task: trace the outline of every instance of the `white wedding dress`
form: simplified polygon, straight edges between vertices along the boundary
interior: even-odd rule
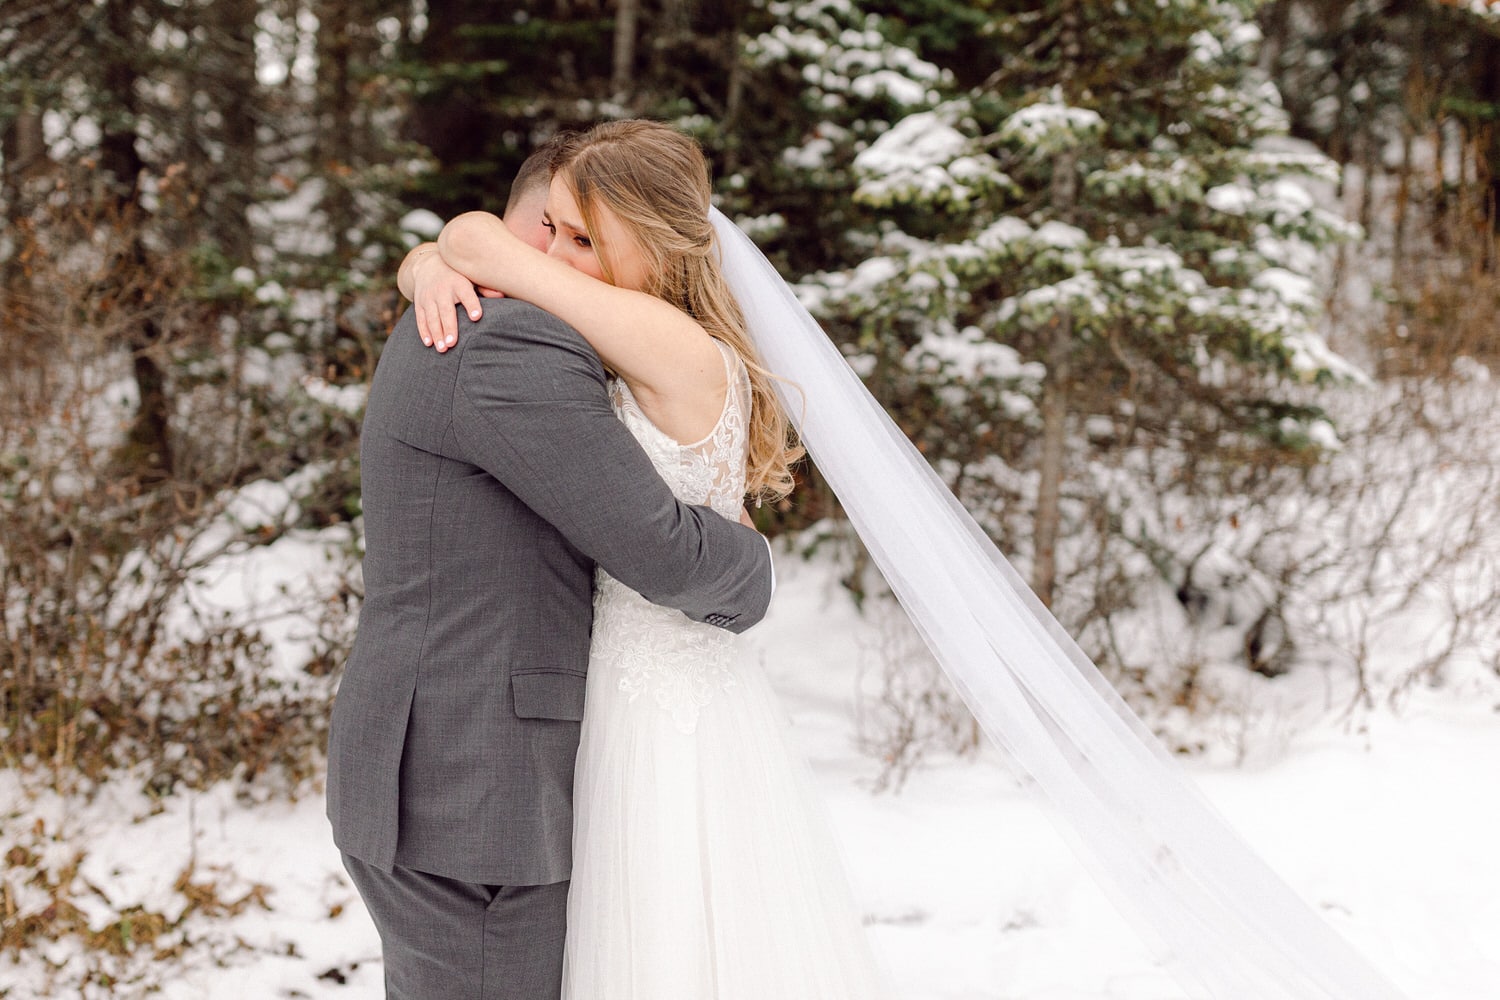
[[[597,576],[591,662],[575,785],[574,865],[569,900],[563,1000],[873,1000],[883,995],[872,954],[852,904],[840,858],[804,764],[785,743],[783,715],[758,663],[738,655],[734,636],[646,600],[601,571]],[[653,425],[621,381],[612,388],[614,408],[679,499],[738,519],[744,495],[749,385],[743,365],[730,348],[720,343],[730,381],[723,413],[713,431],[700,442],[682,446]]]

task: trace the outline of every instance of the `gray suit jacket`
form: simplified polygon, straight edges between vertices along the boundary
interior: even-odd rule
[[[572,780],[583,707],[592,615],[592,574],[596,564],[655,602],[679,608],[690,617],[739,631],[760,620],[770,599],[769,549],[758,534],[713,513],[677,502],[608,404],[603,367],[589,345],[566,324],[528,304],[505,298],[488,302],[477,325],[462,317],[458,347],[443,356],[421,345],[410,310],[398,323],[384,350],[371,389],[361,438],[365,594],[356,641],[334,707],[329,752],[328,811],[340,849],[385,870],[395,864],[469,882],[497,885],[545,884],[569,878]]]

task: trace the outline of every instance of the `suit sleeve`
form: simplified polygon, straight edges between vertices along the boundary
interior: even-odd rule
[[[684,505],[676,499],[608,404],[603,367],[590,346],[570,327],[545,312],[513,300],[486,304],[485,317],[472,326],[462,319],[460,365],[453,404],[454,434],[469,459],[493,476],[606,571],[653,602],[681,609],[688,617],[739,633],[762,619],[772,594],[772,571],[768,546],[759,534],[706,508]]]

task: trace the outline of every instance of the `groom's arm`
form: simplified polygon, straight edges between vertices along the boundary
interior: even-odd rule
[[[567,325],[535,307],[510,299],[490,303],[478,324],[461,320],[459,371],[454,395],[454,431],[465,453],[609,573],[654,602],[681,609],[688,617],[739,632],[760,621],[770,600],[772,573],[769,550],[763,536],[706,508],[680,504],[608,404],[603,367],[588,343]]]

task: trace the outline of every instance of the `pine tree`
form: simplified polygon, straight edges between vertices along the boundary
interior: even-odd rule
[[[858,183],[854,170],[854,157],[907,114],[930,107],[953,92],[954,77],[902,41],[902,23],[847,0],[770,3],[767,24],[746,40],[747,108],[733,139],[741,155],[720,188],[727,210],[761,219],[756,235],[791,277],[852,267],[869,252],[868,233],[878,224],[872,212],[851,197]]]
[[[444,217],[475,208],[502,209],[513,173],[535,146],[560,129],[582,128],[602,119],[644,116],[671,121],[699,135],[712,146],[734,130],[717,128],[734,116],[735,43],[746,3],[693,4],[684,0],[623,0],[574,3],[540,0],[501,4],[486,0],[434,0],[428,5],[427,30],[409,46],[400,71],[414,94],[408,136],[432,153],[436,168],[414,181],[409,200]]]
[[[1182,1],[1105,4],[1060,0],[1041,8],[994,2],[979,26],[946,4],[917,31],[900,18],[899,5],[825,1],[775,7],[785,22],[755,41],[751,52],[801,75],[804,100],[827,119],[780,161],[855,207],[828,215],[851,235],[824,243],[802,295],[864,371],[875,393],[1008,550],[1030,565],[1034,589],[1051,601],[1068,570],[1056,549],[1089,516],[1097,534],[1127,537],[1167,574],[1173,540],[1122,509],[1131,490],[1098,467],[1112,455],[1145,451],[1168,457],[1184,480],[1201,483],[1279,464],[1312,462],[1334,434],[1301,386],[1353,373],[1318,334],[1322,250],[1355,230],[1316,203],[1297,177],[1325,186],[1338,178],[1332,162],[1281,141],[1288,123],[1274,90],[1254,68],[1259,38],[1247,4]],[[932,66],[901,115],[873,113],[853,99],[890,71]],[[863,26],[882,60],[855,73],[847,42]]]

